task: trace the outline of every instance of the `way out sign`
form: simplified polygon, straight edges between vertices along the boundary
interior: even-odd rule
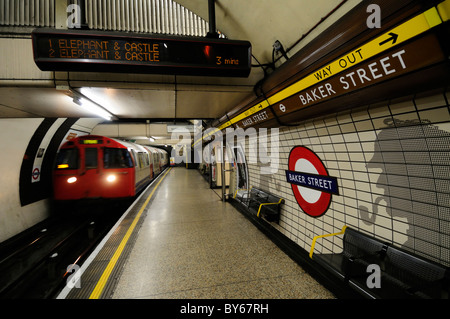
[[[302,210],[307,214],[313,217],[318,217],[323,215],[329,208],[333,194],[339,195],[337,178],[329,176],[328,172],[322,161],[314,152],[307,148],[302,146],[297,146],[291,150],[289,158],[289,170],[286,170],[286,181],[291,184],[292,189],[297,202]]]

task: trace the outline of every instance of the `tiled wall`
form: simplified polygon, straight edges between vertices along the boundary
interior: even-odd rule
[[[272,224],[302,248],[309,252],[313,236],[340,231],[344,224],[368,233],[445,265],[450,266],[450,118],[449,107],[450,93],[408,98],[402,102],[390,102],[362,107],[345,112],[307,121],[296,127],[280,128],[279,147],[280,155],[278,169],[275,174],[261,174],[261,164],[249,164],[249,185],[260,187],[285,198],[279,225]],[[296,202],[290,184],[286,182],[285,172],[288,168],[289,151],[296,146],[306,146],[315,152],[325,165],[330,176],[337,177],[340,195],[333,195],[330,207],[323,216],[316,218],[306,215]],[[318,240],[315,253],[340,252],[342,241],[337,236]]]

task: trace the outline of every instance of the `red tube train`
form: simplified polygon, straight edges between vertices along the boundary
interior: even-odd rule
[[[61,201],[88,199],[108,199],[133,197],[161,172],[168,164],[168,155],[166,151],[152,147],[144,146],[107,137],[92,135],[88,135],[75,138],[63,144],[58,153],[53,176],[54,200]]]

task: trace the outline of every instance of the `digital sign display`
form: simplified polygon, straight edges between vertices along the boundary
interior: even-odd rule
[[[251,44],[247,41],[186,37],[175,37],[113,32],[59,30],[49,29],[35,29],[32,34],[34,57],[36,65],[43,71],[109,72],[116,73],[138,73],[237,77],[248,77],[251,67]]]
[[[89,139],[85,140],[79,140],[80,145],[81,144],[90,145],[99,144],[103,144],[103,141],[96,140],[92,140]]]

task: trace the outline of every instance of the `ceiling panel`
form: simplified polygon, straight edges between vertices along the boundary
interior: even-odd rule
[[[244,92],[228,91],[224,92],[216,91],[179,91],[177,94],[177,111],[176,109],[177,118],[196,119],[217,119],[225,114],[224,110],[230,110],[247,96],[248,96],[248,92]]]
[[[0,104],[3,110],[10,110],[4,112],[16,116],[21,114],[27,117],[93,117],[95,114],[73,103],[73,100],[62,91],[59,91],[53,88],[3,87],[0,87]],[[4,116],[8,117],[12,116]]]
[[[90,99],[101,105],[113,114],[119,118],[138,118],[142,119],[163,118],[174,118],[175,114],[175,92],[166,90],[123,89],[107,88],[82,88],[78,90]]]
[[[338,0],[285,0],[281,1],[269,0],[216,0],[216,28],[233,40],[247,40],[251,42],[253,54],[261,63],[272,62],[272,47],[275,41],[279,40],[286,49],[294,45],[299,39],[319,22],[331,11],[345,2],[345,8],[323,24],[325,26],[336,20],[339,15],[347,11],[362,0],[353,0],[346,1]],[[208,2],[204,0],[175,0],[179,3],[208,21]]]

